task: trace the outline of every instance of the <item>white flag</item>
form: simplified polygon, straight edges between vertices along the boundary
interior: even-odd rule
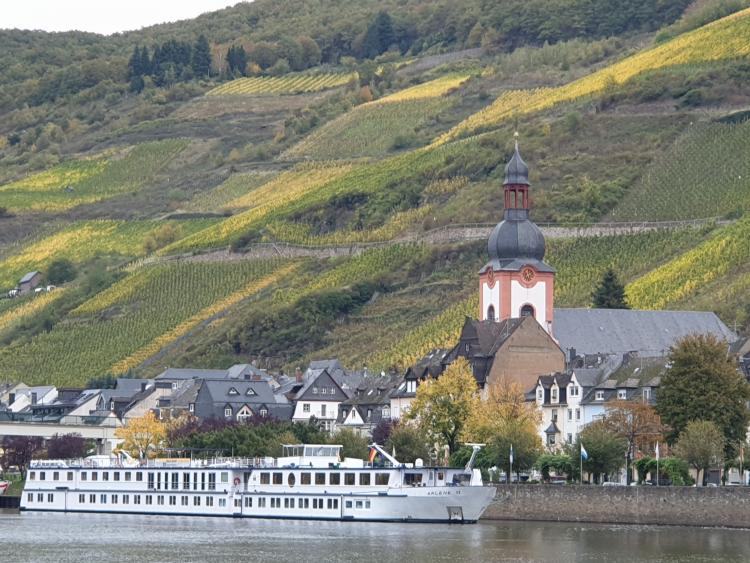
[[[655,449],[655,454],[656,460],[659,460],[660,458],[659,444],[657,441]]]
[[[510,456],[509,454],[510,465],[512,465],[514,460],[513,447],[511,443],[510,450]]]
[[[580,453],[581,459],[586,460],[588,459],[588,454],[582,443],[580,445]]]

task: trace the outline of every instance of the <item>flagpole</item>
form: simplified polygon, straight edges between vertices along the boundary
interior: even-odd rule
[[[582,486],[583,483],[583,478],[582,463],[583,459],[582,450],[582,443],[579,443],[580,448],[579,449],[579,456],[580,470],[580,474],[579,481]]]
[[[656,485],[658,488],[659,484],[659,457],[660,459],[659,444],[657,440],[656,449]]]

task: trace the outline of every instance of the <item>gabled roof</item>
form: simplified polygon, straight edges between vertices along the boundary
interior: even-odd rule
[[[213,403],[248,404],[266,403],[273,404],[277,402],[272,389],[268,383],[264,381],[207,380],[202,383]],[[251,391],[250,395],[247,391]]]
[[[641,357],[658,356],[666,356],[670,349],[680,338],[693,334],[711,334],[730,343],[738,338],[713,312],[679,311],[651,311],[608,309],[555,309],[554,334],[563,350],[575,349],[577,354],[615,353],[620,354],[637,351]]]
[[[521,324],[525,319],[519,318],[506,319],[500,322],[490,321],[483,321],[467,318],[462,333],[462,339],[476,339],[476,346],[470,352],[472,356],[482,356],[489,357],[494,355],[500,347],[513,333]]]
[[[21,279],[19,283],[27,283],[31,281],[35,276],[41,274],[37,271],[31,271],[24,275]]]

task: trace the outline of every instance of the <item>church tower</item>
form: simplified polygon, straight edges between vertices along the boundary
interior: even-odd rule
[[[555,270],[543,261],[545,253],[545,240],[540,230],[529,218],[529,194],[528,167],[520,156],[516,132],[515,151],[505,168],[504,191],[504,218],[492,231],[488,244],[489,262],[479,271],[480,281],[479,319],[496,321],[533,315],[547,333],[552,334],[553,310],[553,297]]]

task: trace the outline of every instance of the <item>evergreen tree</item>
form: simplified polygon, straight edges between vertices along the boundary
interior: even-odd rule
[[[210,74],[211,56],[210,47],[207,39],[204,35],[200,35],[193,47],[192,58],[192,69],[196,76],[201,77],[206,77]]]
[[[613,269],[609,268],[604,274],[598,286],[592,295],[594,308],[617,309],[629,309],[626,299],[624,285],[620,283]]]
[[[671,430],[666,436],[670,443],[674,442],[691,421],[699,420],[715,422],[725,437],[726,459],[732,458],[740,444],[746,440],[749,415],[745,404],[750,398],[750,387],[727,357],[727,344],[711,335],[692,335],[684,338],[672,349],[669,358],[669,367],[662,378],[657,398],[656,409],[663,421]]]
[[[152,62],[150,58],[148,49],[146,46],[142,46],[140,53],[140,68],[143,75],[151,75],[153,70],[152,66]]]
[[[395,35],[391,18],[386,11],[381,11],[376,16],[366,30],[361,49],[361,54],[363,58],[374,58],[386,51],[395,41]]]
[[[143,73],[141,65],[140,50],[138,46],[136,46],[129,60],[128,65],[128,79],[132,81],[136,77],[140,77]]]
[[[227,52],[226,59],[228,66],[228,72],[233,75],[236,74],[245,75],[247,63],[247,55],[243,46],[230,46]]]

